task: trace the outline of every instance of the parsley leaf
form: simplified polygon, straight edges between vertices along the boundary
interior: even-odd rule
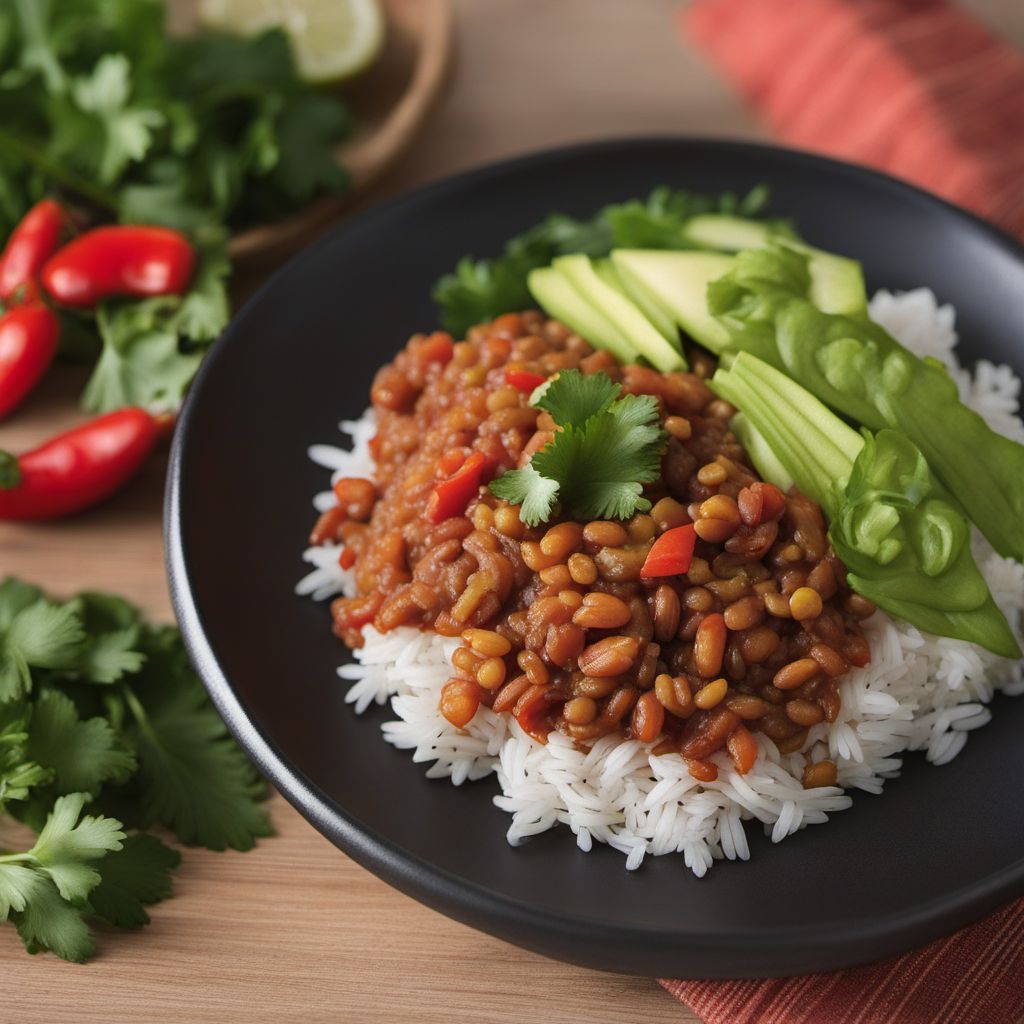
[[[121,850],[109,853],[103,860],[101,867],[101,881],[89,895],[88,900],[92,913],[113,925],[125,928],[139,928],[150,921],[144,907],[171,896],[172,885],[170,873],[181,862],[180,854],[166,845],[154,836],[146,834],[133,834],[124,839]]]
[[[536,403],[550,412],[561,428],[544,448],[537,452],[526,467],[504,473],[490,485],[493,494],[520,506],[521,519],[533,527],[550,519],[557,501],[564,513],[580,519],[626,518],[651,506],[643,496],[643,485],[657,479],[666,436],[660,426],[657,399],[648,395],[627,395],[617,399],[621,388],[601,372],[585,378],[576,370],[559,373]]]

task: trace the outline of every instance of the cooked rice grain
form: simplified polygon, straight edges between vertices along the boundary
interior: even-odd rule
[[[428,767],[428,778],[448,778],[456,785],[495,774],[501,790],[493,802],[512,816],[507,839],[515,845],[562,822],[574,833],[580,850],[589,851],[596,840],[625,853],[627,870],[639,867],[644,857],[679,853],[696,876],[704,875],[715,859],[746,860],[750,856],[743,821],[759,820],[774,843],[851,805],[846,789],[880,793],[886,780],[899,774],[904,750],[921,750],[937,766],[952,760],[967,742],[967,733],[990,720],[987,704],[997,689],[1010,694],[1024,693],[1023,669],[966,642],[932,636],[877,612],[864,626],[872,651],[872,664],[842,677],[840,718],[811,727],[804,751],[783,756],[764,734],[754,733],[760,754],[750,774],[739,776],[725,751],[712,756],[720,774],[714,784],[696,781],[679,755],[650,756],[647,745],[607,735],[585,751],[556,731],[543,746],[525,735],[513,719],[482,707],[464,730],[453,728],[438,711],[439,691],[449,676],[449,658],[460,641],[404,626],[384,635],[366,626],[365,644],[337,674],[350,684],[346,699],[359,712],[389,700],[397,719],[383,724],[383,738]],[[928,289],[899,294],[880,292],[871,302],[871,315],[917,354],[934,356],[948,366],[964,400],[1000,432],[1024,441],[1019,411],[1020,381],[1008,367],[980,361],[972,374],[957,363],[954,310],[939,304]],[[975,554],[996,600],[1020,637],[1024,602],[1024,566],[997,555],[979,535],[974,537]],[[309,457],[332,472],[331,483],[343,476],[373,476],[373,463],[367,446],[376,429],[370,410],[360,419],[339,425],[352,440],[349,450],[321,444],[310,448]],[[295,589],[320,601],[338,593],[353,594],[352,574],[338,566],[338,546],[307,549],[304,557],[313,567]],[[805,764],[825,758],[837,762],[839,787],[804,790],[801,779]],[[318,512],[335,504],[330,489],[313,499]]]

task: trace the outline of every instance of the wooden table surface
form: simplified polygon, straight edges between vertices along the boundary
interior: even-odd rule
[[[697,1019],[652,981],[595,972],[547,960],[457,924],[392,890],[331,846],[277,796],[271,808],[277,834],[247,854],[186,851],[172,899],[154,908],[152,924],[140,933],[102,932],[98,957],[85,968],[23,953],[12,928],[0,928],[3,1004],[12,1024],[131,1022],[381,1021],[396,1022],[500,1021],[691,1022]],[[456,65],[447,96],[407,158],[370,200],[474,164],[533,148],[584,138],[662,132],[759,137],[762,132],[700,58],[678,42],[673,26],[679,0],[459,0]],[[163,569],[160,516],[164,466],[155,461],[131,487],[102,509],[57,526],[0,526],[0,572],[19,574],[61,594],[88,587],[120,591],[160,619],[171,617]],[[0,428],[0,447],[19,449],[78,419],[74,398],[82,378],[72,371],[59,371],[16,419]],[[1017,0],[972,0],[966,5],[1019,44],[1024,44],[1024,6]]]

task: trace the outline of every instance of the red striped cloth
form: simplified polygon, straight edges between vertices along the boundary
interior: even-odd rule
[[[1024,55],[945,0],[698,0],[682,14],[684,29],[722,68],[783,141],[874,166],[915,183],[986,217],[1019,237],[1024,237]]]
[[[1020,1024],[1024,1019],[1024,901],[1017,902],[977,924],[901,957],[846,971],[773,980],[703,981],[662,980],[660,984],[694,1010],[706,1024]]]
[[[715,60],[782,140],[877,167],[939,194],[1024,237],[1024,56],[943,0],[698,0],[682,13],[683,29]],[[691,1006],[707,1024],[1022,1024],[1024,1020],[1024,904],[1023,900],[981,922],[902,957],[846,971],[767,981],[661,981],[667,990]]]

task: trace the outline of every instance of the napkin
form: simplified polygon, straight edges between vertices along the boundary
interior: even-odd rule
[[[1024,899],[975,924],[904,956],[844,971],[772,980],[700,981],[661,980],[667,990],[690,1006],[706,1024],[1019,1024],[1024,1018]]]
[[[945,0],[698,0],[682,12],[682,28],[726,74],[783,142],[875,167],[919,185],[973,211],[1024,239],[1024,56]],[[904,956],[850,970],[785,979],[745,981],[661,981],[663,987],[693,1008],[707,1024],[1021,1024],[1024,1020],[1024,900],[980,922]]]
[[[682,13],[683,30],[712,58],[783,141],[875,167],[919,185],[990,220],[1019,237],[1024,237],[1024,54],[992,34],[963,11],[942,0],[699,0]]]

